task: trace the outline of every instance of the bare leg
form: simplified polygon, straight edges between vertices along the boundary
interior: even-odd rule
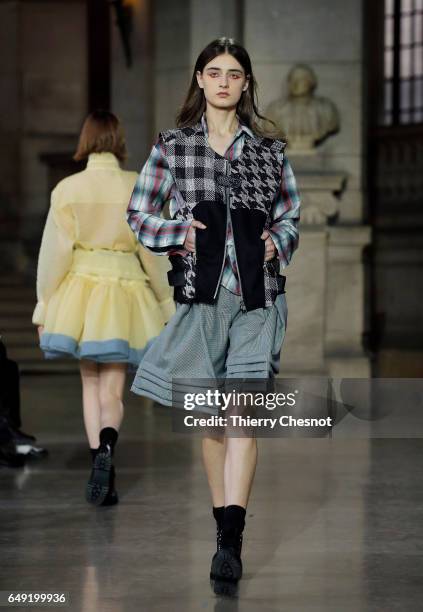
[[[214,438],[210,437],[203,437],[202,442],[203,462],[205,467],[214,507],[220,507],[225,505],[224,484],[225,443],[226,438],[222,436]]]
[[[83,412],[85,428],[90,448],[98,448],[99,444],[99,434],[101,422],[100,416],[99,381],[99,375],[98,366],[96,362],[85,360],[80,360],[80,369],[82,384],[83,406]]]
[[[213,438],[204,436],[202,443],[203,458],[214,507],[226,506],[234,504],[246,508],[250,494],[256,468],[258,451],[256,438],[245,437],[241,438],[229,437]]]
[[[126,364],[117,363],[115,364],[99,364],[99,394],[101,410],[100,415],[100,428],[111,427],[119,431],[123,417],[123,395],[126,373]]]
[[[225,506],[236,504],[246,509],[247,506],[255,473],[257,461],[257,440],[253,437],[244,437],[240,438],[228,437],[226,441],[226,452],[224,470]]]
[[[126,364],[98,364],[98,394],[100,410],[99,423],[99,432],[102,438],[99,450],[94,460],[90,477],[86,489],[86,498],[88,502],[97,505],[114,505],[119,502],[115,487],[115,469],[112,462],[113,450],[116,440],[114,432],[109,430],[102,432],[103,428],[110,428],[119,431],[123,416],[123,404],[122,400],[126,373]]]

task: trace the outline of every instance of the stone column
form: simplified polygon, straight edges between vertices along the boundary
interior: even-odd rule
[[[124,126],[128,150],[127,169],[140,171],[143,164],[150,150],[152,141],[154,137],[155,95],[154,48],[154,37],[153,0],[131,2],[131,25],[130,42],[132,57],[132,66],[127,66],[120,32],[117,26],[115,12],[111,11],[111,111],[117,114],[122,121]]]
[[[85,107],[86,96],[85,65],[85,2],[43,1],[26,2],[15,0],[0,3],[0,45],[3,62],[0,70],[1,98],[0,126],[4,156],[1,165],[0,195],[2,212],[1,224],[5,233],[2,242],[2,262],[11,271],[23,271],[32,266],[38,250],[40,233],[49,202],[48,172],[39,155],[46,152],[73,150]]]
[[[357,224],[353,226],[339,223],[340,211],[344,205],[343,190],[348,177],[341,173],[305,172],[301,170],[301,160],[292,154],[291,159],[293,167],[298,169],[295,173],[301,196],[300,244],[291,263],[283,272],[287,276],[288,330],[282,354],[281,376],[291,376],[303,373],[336,377],[366,377],[370,375],[369,361],[363,350],[362,337],[365,324],[364,311],[365,298],[364,289],[363,249],[370,241],[370,227]]]
[[[325,344],[328,369],[333,377],[367,377],[371,374],[369,360],[363,350],[362,339],[365,323],[364,312],[365,298],[364,288],[363,249],[370,242],[371,234],[369,226],[348,227],[344,226],[334,226],[329,228],[328,273],[327,302]]]

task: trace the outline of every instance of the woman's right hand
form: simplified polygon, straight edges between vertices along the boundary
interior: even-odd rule
[[[183,245],[185,249],[191,252],[195,252],[195,234],[196,228],[202,229],[206,229],[207,226],[199,221],[194,219],[192,222]]]
[[[41,340],[41,336],[44,330],[44,326],[40,325],[41,326],[38,326],[37,330],[38,332],[39,340]]]

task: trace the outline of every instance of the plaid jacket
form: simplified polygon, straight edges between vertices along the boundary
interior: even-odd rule
[[[207,143],[207,125],[204,114],[200,122],[193,127],[162,132],[137,181],[128,208],[128,221],[141,243],[156,253],[169,255],[174,268],[168,278],[175,287],[175,299],[182,302],[199,301],[213,302],[219,282],[236,293],[241,293],[246,310],[272,304],[277,294],[284,291],[284,278],[279,273],[280,263],[285,268],[298,244],[298,228],[300,200],[292,170],[283,153],[286,143],[256,137],[242,122],[231,146],[223,157],[213,151]],[[196,231],[196,253],[190,253],[182,248],[191,221],[194,217],[204,222],[208,229]],[[264,262],[264,242],[259,237],[264,228],[269,229],[279,256],[270,262]],[[167,198],[171,198],[171,220],[160,218],[160,212]],[[254,269],[250,266],[252,255],[256,262]]]

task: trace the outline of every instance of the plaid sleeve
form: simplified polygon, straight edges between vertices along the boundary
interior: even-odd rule
[[[281,182],[280,190],[275,200],[272,211],[272,223],[269,229],[269,232],[275,244],[282,267],[285,268],[289,263],[295,250],[297,249],[299,242],[299,233],[298,229],[300,218],[300,197],[293,171],[288,159],[284,157],[282,169]]]
[[[175,248],[183,245],[191,222],[183,220],[167,220],[161,216],[162,209],[167,200],[171,198],[174,187],[174,181],[164,155],[160,140],[159,138],[152,148],[151,152],[139,175],[134,187],[127,210],[127,222],[142,245],[158,255],[169,255]]]

